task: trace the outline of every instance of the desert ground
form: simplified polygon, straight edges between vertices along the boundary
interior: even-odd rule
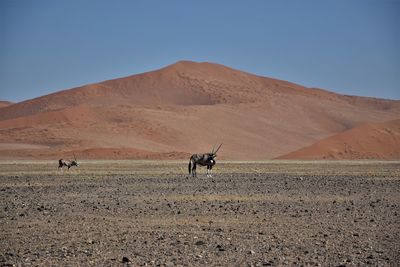
[[[283,266],[396,266],[400,261],[400,230],[399,226],[400,184],[400,161],[317,161],[218,162],[214,169],[214,178],[207,178],[204,169],[199,169],[197,179],[187,176],[187,161],[81,161],[79,168],[73,168],[69,171],[57,171],[58,161],[0,161],[0,266]]]

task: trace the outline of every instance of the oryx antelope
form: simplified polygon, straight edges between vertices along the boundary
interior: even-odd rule
[[[188,167],[189,174],[190,176],[191,172],[193,177],[197,177],[196,168],[197,165],[203,166],[207,166],[207,177],[212,177],[212,169],[216,162],[215,158],[217,157],[217,154],[216,154],[222,145],[222,142],[214,152],[215,147],[213,147],[213,149],[211,153],[199,154],[193,154],[190,159]]]
[[[60,170],[61,169],[62,171],[63,166],[65,166],[69,169],[68,170],[73,166],[77,166],[78,167],[79,165],[77,160],[75,156],[75,153],[74,156],[74,160],[70,161],[72,160],[68,160],[60,159],[59,161],[59,165],[58,169]]]

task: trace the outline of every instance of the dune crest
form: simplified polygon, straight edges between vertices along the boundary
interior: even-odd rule
[[[346,131],[324,139],[310,146],[301,149],[277,158],[282,159],[350,159],[382,159],[386,160],[393,159],[400,159],[400,119],[381,123],[369,123],[358,126]]]
[[[33,146],[29,149],[21,145],[13,150],[1,150],[0,158],[24,157],[29,158],[52,158],[69,151],[82,152],[82,156],[90,158],[105,158],[111,154],[114,158],[138,158],[142,157],[169,158],[183,158],[192,153],[208,152],[215,143],[225,142],[219,156],[226,159],[251,160],[271,159],[312,144],[322,139],[345,131],[365,122],[381,122],[397,119],[400,112],[400,101],[353,96],[344,96],[320,89],[310,88],[284,81],[255,75],[217,64],[205,62],[180,61],[162,69],[92,84],[61,91],[18,103],[10,104],[0,108],[0,143],[13,144],[29,144]]]

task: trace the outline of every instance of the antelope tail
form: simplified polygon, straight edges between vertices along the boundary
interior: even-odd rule
[[[190,175],[191,173],[192,161],[190,158],[188,166],[188,171]]]

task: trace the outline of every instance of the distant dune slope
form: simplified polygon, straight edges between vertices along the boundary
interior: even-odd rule
[[[278,159],[400,159],[400,119],[381,123],[372,123],[364,124],[346,131],[324,139],[312,145],[280,157]]]
[[[12,102],[6,101],[0,101],[0,108],[2,108],[8,106],[12,104]]]
[[[9,148],[13,144],[21,144],[42,147],[24,151],[20,145],[16,151],[0,149],[0,158],[26,157],[31,158],[50,158],[63,154],[70,155],[73,151],[96,158],[96,152],[99,158],[105,158],[112,150],[115,157],[126,158],[137,158],[161,155],[180,157],[194,152],[207,152],[215,143],[224,142],[219,156],[226,159],[270,159],[312,144],[319,140],[344,131],[366,122],[380,122],[396,119],[400,113],[400,101],[340,95],[325,90],[308,88],[285,81],[254,75],[217,64],[182,61],[158,70],[102,82],[62,91],[0,108],[0,143]]]

